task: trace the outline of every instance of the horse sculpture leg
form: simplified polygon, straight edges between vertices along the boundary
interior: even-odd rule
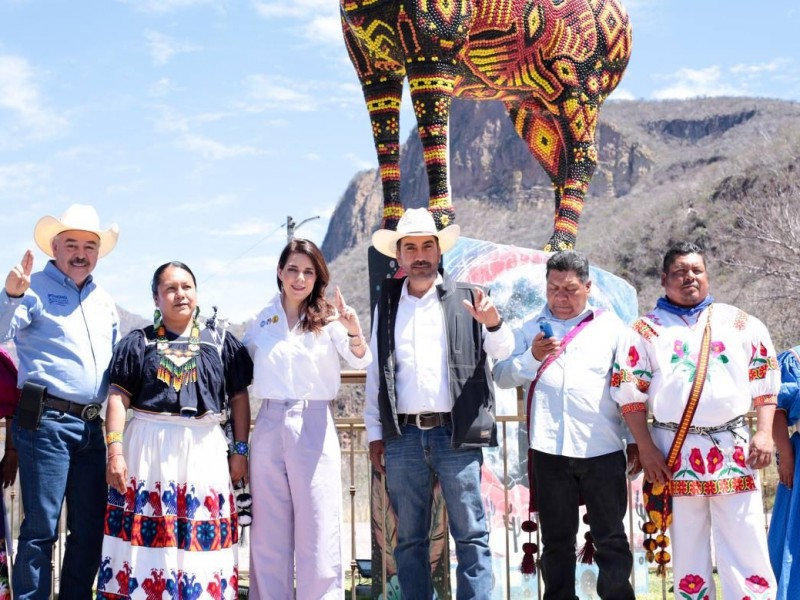
[[[364,95],[372,126],[374,144],[377,154],[384,197],[382,227],[394,230],[404,211],[400,198],[400,168],[399,115],[403,82],[403,77],[387,76],[376,82],[362,84]]]
[[[432,2],[418,0],[407,3],[400,11],[398,17],[400,38],[405,54],[410,93],[417,122],[429,184],[429,209],[439,229],[454,223],[455,213],[451,200],[451,191],[448,168],[449,151],[448,144],[448,123],[459,57],[466,40],[473,13],[473,4],[471,0],[449,0],[445,2]]]
[[[533,155],[543,167],[552,181],[555,197],[555,212],[553,233],[545,248],[548,252],[574,248],[585,196],[597,162],[595,139],[598,105],[587,98],[566,101],[550,108],[534,97],[520,102],[507,102],[506,107],[516,131],[526,144]]]
[[[429,209],[439,230],[454,222],[455,214],[451,199],[451,190],[448,168],[449,157],[448,138],[448,123],[455,77],[453,73],[442,72],[440,64],[431,69],[418,69],[408,77],[411,97],[418,126],[418,133],[422,145],[429,186]]]
[[[384,201],[381,227],[394,230],[404,210],[400,200],[400,173],[399,158],[400,110],[403,82],[406,74],[396,29],[397,15],[399,8],[396,3],[375,4],[358,0],[341,0],[343,34],[350,58],[361,84],[372,127],[373,139],[378,159]]]

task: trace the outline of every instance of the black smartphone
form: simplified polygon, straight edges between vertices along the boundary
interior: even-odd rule
[[[43,409],[43,403],[48,389],[44,386],[26,381],[22,388],[20,398],[15,417],[20,427],[29,430],[34,431],[38,429]]]
[[[545,338],[553,337],[554,334],[551,326],[549,322],[545,321],[541,321],[539,324],[540,331],[543,333]]]

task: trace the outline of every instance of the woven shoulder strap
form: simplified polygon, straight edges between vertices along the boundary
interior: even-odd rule
[[[697,409],[704,385],[706,379],[710,357],[711,333],[711,322],[713,305],[709,305],[707,317],[693,383],[690,391],[688,400],[666,459],[667,466],[671,469],[676,463]]]

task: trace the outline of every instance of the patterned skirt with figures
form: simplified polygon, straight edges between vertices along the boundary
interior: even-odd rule
[[[198,419],[135,412],[125,431],[124,451],[128,472],[128,484],[125,496],[109,487],[102,560],[98,578],[97,600],[124,598],[154,600],[178,598],[189,600],[236,598],[238,590],[237,517],[228,469],[227,446],[217,416],[208,416]]]

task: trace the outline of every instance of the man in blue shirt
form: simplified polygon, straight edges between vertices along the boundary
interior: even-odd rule
[[[91,274],[99,258],[112,250],[119,234],[116,225],[102,231],[94,207],[74,204],[58,219],[46,215],[35,224],[34,239],[41,250],[53,258],[41,271],[32,274],[34,259],[30,249],[9,273],[0,296],[0,341],[14,340],[19,360],[19,386],[24,389],[12,428],[14,444],[18,451],[21,490],[24,514],[12,577],[15,599],[43,599],[51,597],[51,550],[58,534],[58,524],[62,503],[66,497],[68,534],[60,581],[59,600],[90,599],[93,581],[100,564],[107,490],[105,479],[106,454],[100,412],[107,390],[107,369],[119,331],[119,320],[113,299],[93,281]]]

